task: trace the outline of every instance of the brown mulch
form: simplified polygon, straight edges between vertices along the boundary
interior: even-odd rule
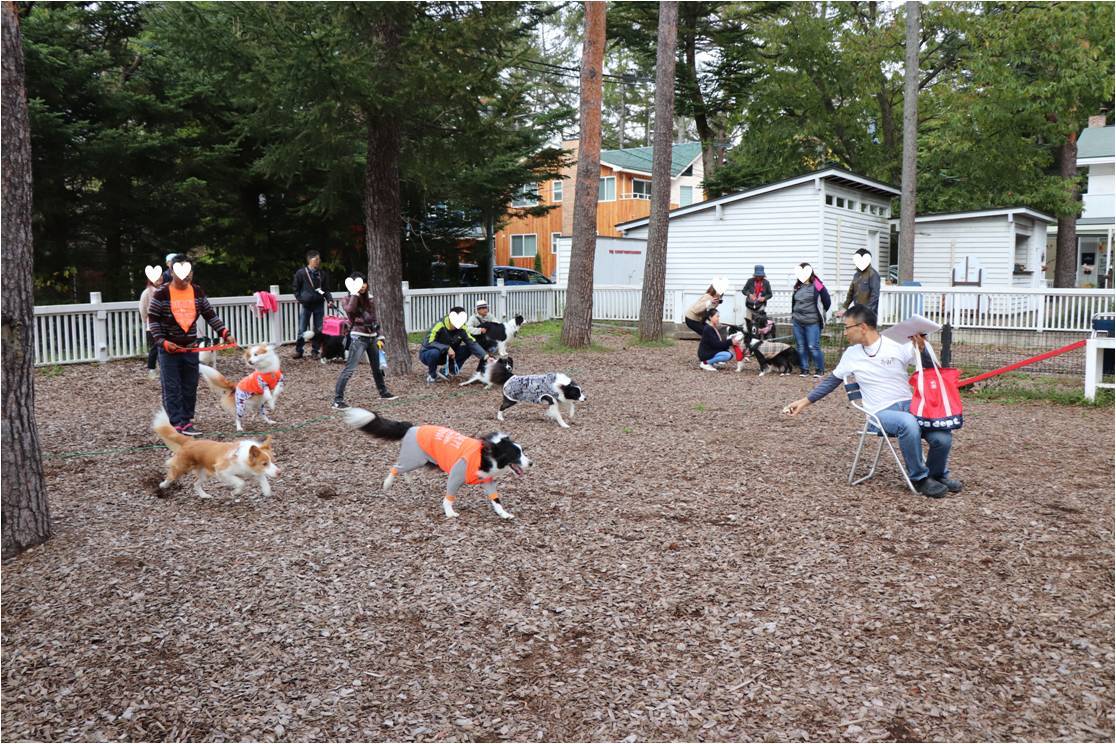
[[[516,406],[505,425],[538,464],[500,489],[514,521],[497,520],[477,487],[459,499],[457,521],[441,517],[442,475],[424,472],[406,477],[386,496],[379,487],[397,447],[350,433],[327,416],[338,367],[285,360],[288,383],[277,417],[275,445],[282,473],[269,500],[250,487],[238,501],[216,484],[212,502],[197,500],[188,483],[160,495],[155,488],[166,455],[148,429],[159,391],[137,361],[70,368],[37,377],[37,400],[55,537],[3,566],[3,740],[1113,740],[1113,410],[969,401],[951,464],[966,490],[939,502],[909,495],[888,463],[879,477],[858,488],[845,485],[856,419],[836,394],[792,421],[779,409],[811,386],[812,380],[698,371],[690,342],[665,349],[629,348],[629,336],[600,329],[594,338],[611,350],[568,356],[544,353],[538,337],[513,344],[519,372],[566,370],[590,396],[570,430],[560,430],[536,408]],[[390,383],[401,399],[375,407],[386,416],[480,432],[494,430],[499,391],[424,384],[417,373]],[[199,428],[228,435],[233,427],[206,389],[199,390]],[[370,405],[373,387],[366,369],[350,383],[350,403]],[[231,376],[239,362],[226,357],[220,365]]]

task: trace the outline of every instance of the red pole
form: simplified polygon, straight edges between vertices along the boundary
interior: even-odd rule
[[[966,387],[975,383],[1049,358],[1066,353],[1075,349],[1085,346],[1087,340],[1081,340],[1068,345],[1012,364],[974,377],[963,380],[958,383],[959,388]]]

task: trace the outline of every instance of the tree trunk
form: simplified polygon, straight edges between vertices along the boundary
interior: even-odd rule
[[[593,272],[596,243],[596,224],[600,168],[602,76],[605,35],[606,4],[601,0],[590,0],[585,7],[585,30],[580,77],[579,145],[575,189],[572,245],[561,341],[567,347],[583,347],[591,343],[591,329],[593,294]]]
[[[668,230],[669,224],[674,97],[675,51],[677,31],[678,5],[677,0],[662,0],[659,5],[656,71],[655,123],[649,228],[639,321],[639,337],[645,341],[656,341],[662,339]]]
[[[686,79],[683,92],[689,99],[688,104],[694,114],[695,127],[702,147],[704,178],[709,180],[720,166],[720,152],[714,131],[709,119],[696,71],[696,40],[697,14],[702,11],[699,3],[686,3],[684,7],[686,23],[682,24]]]
[[[1077,215],[1058,214],[1054,284],[1055,288],[1072,288],[1076,286],[1078,262],[1076,227]],[[1077,136],[1075,132],[1071,132],[1064,143],[1058,148],[1056,159],[1060,176],[1065,178],[1072,197],[1076,199],[1079,188],[1077,182]],[[1099,276],[1099,261],[1097,267]]]
[[[918,121],[917,116],[918,76],[920,36],[919,2],[906,2],[906,30],[905,53],[902,170],[900,217],[900,235],[898,265],[900,282],[913,280],[915,237]]]
[[[33,318],[32,177],[29,122],[24,80],[24,65],[19,22],[13,2],[2,2],[2,232],[2,297],[0,301],[0,325],[3,414],[1,465],[4,473],[2,492],[2,557],[6,559],[51,537],[50,513],[43,479],[40,447],[34,413],[33,338]]]
[[[368,282],[382,327],[390,375],[400,376],[411,373],[411,360],[406,335],[402,281],[401,208],[399,170],[401,136],[398,122],[393,117],[380,120],[370,118],[367,130],[367,155],[364,200],[365,242],[368,254]]]

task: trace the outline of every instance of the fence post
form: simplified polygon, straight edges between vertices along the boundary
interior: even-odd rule
[[[499,294],[498,296],[497,317],[505,321],[509,320],[508,309],[508,298],[505,280],[501,277],[496,279],[496,284]]]
[[[941,363],[942,367],[947,367],[951,366],[952,345],[952,336],[953,328],[951,324],[947,322],[942,328],[941,357]]]
[[[93,316],[94,322],[93,328],[94,352],[94,357],[97,362],[107,362],[109,358],[107,345],[108,341],[107,311],[98,308],[102,302],[102,292],[90,292],[90,303],[93,307],[94,312]]]
[[[1047,295],[1044,293],[1036,297],[1038,304],[1036,317],[1037,329],[1036,327],[1037,332],[1041,333],[1044,331],[1045,323],[1045,312]]]
[[[403,281],[402,285],[405,334],[413,331],[412,300],[409,290],[409,281]]]
[[[271,314],[269,318],[270,328],[270,344],[277,348],[283,343],[282,307],[278,302],[278,298],[280,293],[280,289],[279,285],[269,285],[269,292],[275,296],[277,301],[277,307],[276,312]]]
[[[675,290],[674,294],[673,313],[672,322],[677,325],[683,324],[685,308],[683,304],[684,300],[683,290]]]

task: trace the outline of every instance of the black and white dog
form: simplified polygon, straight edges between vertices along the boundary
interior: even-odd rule
[[[547,415],[558,422],[561,428],[570,428],[562,416],[561,405],[565,403],[568,407],[567,415],[572,421],[575,411],[574,403],[585,401],[586,397],[580,387],[563,373],[549,373],[538,375],[511,376],[503,385],[503,401],[497,413],[497,420],[504,421],[503,411],[519,403],[536,403],[548,406]]]
[[[322,337],[320,356],[320,363],[325,364],[335,361],[339,361],[343,362],[347,360],[349,338],[347,334],[337,336],[322,333]],[[303,340],[310,341],[315,335],[315,331],[309,330],[303,333]]]
[[[508,356],[507,345],[516,335],[519,329],[524,323],[523,315],[516,315],[513,320],[509,320],[503,323],[489,322],[484,323],[486,333],[476,339],[489,350],[495,349],[498,356],[502,358]]]
[[[485,365],[484,370],[475,372],[470,378],[459,385],[463,387],[476,382],[482,382],[485,389],[489,389],[495,384],[504,385],[513,375],[514,361],[512,357],[507,356]]]
[[[792,347],[781,342],[767,341],[752,337],[747,337],[748,348],[756,359],[760,368],[759,376],[764,376],[772,367],[782,375],[792,374],[792,367],[798,365],[799,361],[797,351]],[[739,362],[737,368],[738,372],[741,368],[743,363]]]

